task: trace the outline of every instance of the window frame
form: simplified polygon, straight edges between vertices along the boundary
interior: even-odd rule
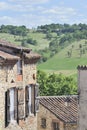
[[[9,92],[10,96],[9,94],[10,102],[10,122],[13,122],[15,119],[15,104],[14,106],[15,98],[15,90],[16,89],[12,88],[8,91],[11,91]]]
[[[25,114],[26,112],[26,117],[30,116],[35,115],[35,85],[33,84],[28,84],[30,85],[26,86],[25,91],[25,112],[26,110]]]
[[[22,75],[23,74],[22,67],[22,59],[19,59],[17,63],[17,73],[18,75]]]
[[[41,126],[42,128],[46,128],[46,118],[41,118]]]
[[[52,122],[53,130],[59,130],[59,122],[55,121]]]
[[[13,122],[17,121],[17,88],[15,87],[13,87],[9,89],[5,92],[5,126],[8,126],[9,123],[15,123]],[[12,98],[14,100],[12,103]],[[11,111],[12,109],[12,113],[11,115]],[[13,91],[13,92],[12,93],[12,91]]]

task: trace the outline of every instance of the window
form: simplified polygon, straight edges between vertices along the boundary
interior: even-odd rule
[[[44,118],[41,119],[41,124],[42,128],[46,128],[46,119]]]
[[[23,89],[11,88],[10,90],[9,88],[5,94],[5,115],[6,119],[5,122],[5,126],[9,126],[7,125],[11,122],[12,123],[14,123],[15,121],[18,122],[18,120],[24,118],[24,90]]]
[[[26,104],[25,107],[26,105],[25,111],[26,109],[26,116],[30,115],[35,113],[35,86],[33,85],[28,85],[30,86],[26,86],[26,90],[25,95]]]
[[[23,119],[28,116],[33,114],[34,115],[36,114],[36,110],[38,110],[38,106],[36,105],[38,105],[37,100],[39,101],[36,97],[38,96],[38,92],[37,90],[38,86],[36,85],[31,84],[31,85],[26,86],[26,87],[24,90],[21,86],[21,88],[17,88],[15,87],[7,90],[5,94],[5,119],[6,117],[5,124],[6,128],[10,122],[14,123],[16,121],[18,124],[19,122],[19,120]],[[25,105],[25,110],[24,108]],[[24,93],[25,91],[25,95]]]
[[[53,130],[59,130],[59,123],[57,122],[53,122]]]
[[[12,122],[14,119],[14,89],[10,89],[10,121]]]
[[[15,122],[13,121],[17,120],[17,92],[16,88],[12,88],[8,90],[7,91],[5,95],[6,97],[5,96],[5,101],[6,115],[6,125],[8,125],[10,121],[11,122]]]
[[[22,60],[20,58],[17,63],[17,72],[18,74],[22,75]]]
[[[25,96],[25,109],[26,117],[33,114],[35,115],[39,108],[39,99],[37,98],[38,94],[38,85],[34,85],[32,84],[27,86],[26,85]]]

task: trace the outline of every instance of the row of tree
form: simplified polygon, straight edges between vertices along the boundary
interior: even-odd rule
[[[37,80],[39,84],[40,95],[43,96],[49,96],[68,95],[77,94],[77,84],[74,78],[70,76],[69,77],[65,76],[62,74],[50,74],[48,75],[44,72],[39,70],[37,74]]]
[[[40,33],[40,31],[44,33],[47,33],[48,31],[51,32],[57,32],[58,34],[65,33],[72,33],[78,30],[78,31],[87,30],[87,25],[85,24],[79,23],[81,24],[74,24],[72,25],[64,23],[66,24],[53,24],[55,23],[47,25],[42,25],[37,27],[37,31],[39,31]]]
[[[15,35],[24,36],[26,36],[28,31],[30,30],[26,28],[27,27],[23,25],[21,26],[6,25],[1,25],[0,28],[0,33],[7,33]]]

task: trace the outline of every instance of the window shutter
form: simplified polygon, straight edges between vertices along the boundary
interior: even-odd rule
[[[31,113],[35,114],[35,85],[32,85],[31,88]]]
[[[18,89],[18,120],[25,118],[24,117],[24,90],[22,89]]]
[[[14,119],[18,121],[18,92],[17,88],[14,88]]]
[[[18,60],[17,65],[17,72],[18,74],[22,74],[22,60],[20,60],[22,59]]]
[[[7,90],[7,92],[5,94],[5,119],[6,117],[5,122],[5,127],[7,127],[10,121],[10,97],[9,93],[10,95],[9,90]]]
[[[39,99],[37,98],[39,95],[39,86],[40,85],[36,84],[35,89],[35,115],[36,113],[39,109]]]
[[[25,91],[25,110],[26,118],[29,114],[29,88],[30,87],[26,86]]]

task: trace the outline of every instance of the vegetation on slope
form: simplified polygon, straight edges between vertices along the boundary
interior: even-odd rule
[[[70,76],[70,77],[65,76],[61,74],[57,75],[59,74],[51,74],[47,75],[46,73],[42,71],[38,71],[37,80],[39,84],[40,95],[42,96],[46,95],[44,96],[50,96],[55,95],[53,96],[60,95],[68,95],[77,94],[77,86],[76,82],[74,78]]]
[[[78,64],[86,64],[87,48],[87,26],[86,24],[82,24],[77,24],[70,25],[68,24],[52,24],[48,25],[38,26],[37,29],[27,29],[24,25],[22,26],[3,25],[1,25],[0,30],[0,38],[1,38],[16,44],[31,48],[35,51],[41,54],[42,56],[41,61],[40,59],[40,64],[38,65],[38,69],[40,69],[44,70],[48,72],[53,72],[55,71],[57,73],[74,74],[76,71],[76,67],[77,69]]]

